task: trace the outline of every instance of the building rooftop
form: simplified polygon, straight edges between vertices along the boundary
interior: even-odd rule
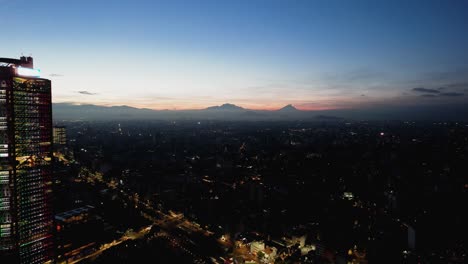
[[[72,217],[77,216],[85,212],[87,212],[90,210],[94,209],[94,207],[90,205],[89,205],[82,207],[78,208],[68,211],[58,214],[55,217],[56,220],[62,221],[66,221],[66,220],[71,218]]]

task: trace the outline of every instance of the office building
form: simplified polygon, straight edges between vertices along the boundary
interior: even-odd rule
[[[33,59],[29,57],[22,57],[18,59],[8,59],[0,58],[0,263],[43,263],[53,260],[53,235],[54,229],[52,203],[52,114],[51,105],[51,81],[40,77],[40,72],[33,68]]]
[[[66,145],[66,127],[62,126],[54,126],[53,129],[53,141],[54,145],[58,146],[62,146]]]

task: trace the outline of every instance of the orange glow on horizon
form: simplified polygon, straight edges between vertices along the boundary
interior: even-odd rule
[[[56,102],[59,103],[70,103],[76,105],[93,105],[106,107],[125,106],[137,108],[142,109],[149,109],[159,111],[165,110],[182,111],[199,110],[203,110],[209,107],[216,106],[220,106],[226,103],[211,104],[205,105],[195,104],[191,105],[185,104],[182,106],[178,106],[171,104],[160,105],[156,107],[152,105],[144,104],[120,103],[88,103],[68,102]],[[289,104],[269,104],[265,105],[255,104],[244,104],[230,103],[248,110],[267,111],[275,111],[281,109]],[[323,105],[318,105],[314,107],[310,107],[299,104],[297,105],[291,104],[297,109],[303,111],[318,111],[327,110],[348,109],[352,107],[346,107]]]

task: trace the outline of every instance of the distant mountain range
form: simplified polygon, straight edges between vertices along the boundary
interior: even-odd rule
[[[144,108],[136,108],[124,105],[120,106],[102,106],[87,104],[53,103],[53,116],[55,120],[172,120],[180,119],[189,120],[252,120],[250,121],[295,120],[329,122],[341,121],[345,119],[386,120],[420,120],[467,121],[468,111],[466,106],[438,107],[416,106],[403,108],[389,107],[350,109],[323,110],[311,111],[300,110],[289,104],[277,110],[268,111],[247,109],[236,105],[227,103],[219,106],[212,106],[205,109],[193,110],[155,110]]]
[[[82,104],[84,105],[65,103],[53,103],[53,115],[55,120],[106,120],[129,119],[204,119],[241,120],[295,120],[314,119],[316,116],[313,111],[303,111],[299,110],[292,105],[288,105],[280,109],[271,111],[263,110],[256,110],[248,109],[232,104],[227,103],[219,106],[213,106],[197,110],[155,110],[143,108],[137,108],[126,106],[100,106],[88,104]]]

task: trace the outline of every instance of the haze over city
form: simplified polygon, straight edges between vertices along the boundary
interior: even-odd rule
[[[204,108],[225,103],[231,103],[248,109],[274,110],[290,104],[301,110],[359,109],[370,111],[377,109],[398,110],[417,107],[421,111],[435,112],[452,107],[452,116],[466,109],[468,86],[468,36],[466,32],[468,3],[464,1],[163,1],[17,1],[0,1],[3,21],[1,52],[3,57],[16,57],[20,54],[33,55],[44,77],[53,80],[53,103],[92,104],[103,106],[126,105],[139,108],[180,110]]]
[[[468,195],[468,0],[173,0],[169,1],[123,0],[105,1],[21,0],[0,0],[1,21],[0,46],[0,264],[97,264],[118,263],[233,264],[385,264],[409,263],[468,264],[468,216],[465,212]]]

